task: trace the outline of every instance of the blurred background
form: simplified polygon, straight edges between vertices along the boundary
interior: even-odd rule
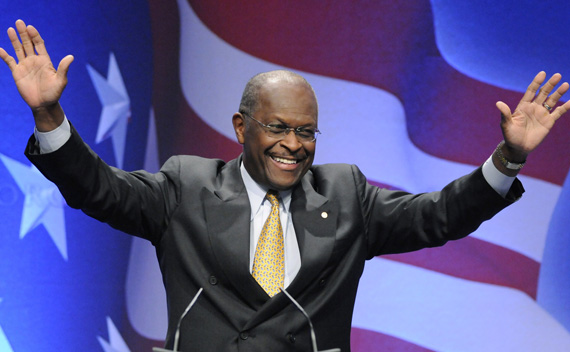
[[[237,110],[244,85],[255,73],[284,67],[304,75],[314,87],[320,103],[319,136],[316,163],[341,162],[358,164],[372,184],[415,192],[433,191],[484,163],[502,138],[495,101],[502,100],[514,109],[535,74],[541,70],[570,79],[569,25],[570,3],[563,1],[459,1],[443,0],[385,1],[248,1],[164,0],[134,1],[88,0],[72,2],[20,0],[0,3],[0,28],[9,28],[19,18],[39,29],[55,66],[67,53],[75,56],[62,104],[67,116],[85,140],[107,163],[127,170],[146,169],[154,172],[172,154],[193,154],[230,160],[242,151],[232,132],[231,116]],[[436,249],[372,259],[365,265],[353,318],[352,351],[570,351],[570,219],[569,143],[570,115],[560,118],[548,139],[531,155],[520,177],[527,191],[522,199],[465,239]],[[121,233],[66,206],[56,188],[44,179],[23,156],[24,145],[33,131],[33,116],[18,94],[8,68],[2,64],[0,80],[0,351],[150,351],[152,346],[161,346],[166,330],[166,303],[153,247],[144,241]],[[14,54],[6,34],[0,35],[0,46]]]

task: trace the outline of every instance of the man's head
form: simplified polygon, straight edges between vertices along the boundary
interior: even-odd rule
[[[311,138],[304,138],[289,130],[284,134],[275,134],[265,125],[287,127],[304,131],[300,135],[308,136],[317,129],[318,115],[318,108],[315,94],[312,88],[306,80],[299,75],[289,71],[279,70],[256,75],[247,84],[242,97],[239,113],[233,114],[233,123],[237,138],[244,148],[243,159],[245,168],[255,181],[276,190],[285,190],[293,187],[298,183],[313,163],[316,146],[316,141],[310,141]]]

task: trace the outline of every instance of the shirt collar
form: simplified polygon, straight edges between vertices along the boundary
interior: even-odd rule
[[[266,194],[269,189],[268,187],[259,184],[250,176],[242,162],[240,166],[240,170],[243,181],[244,182],[249,199],[251,207],[251,217],[253,218],[261,206],[265,198]],[[287,190],[285,191],[279,191],[280,204],[283,208],[283,211],[288,212],[291,201],[292,195],[292,190]]]

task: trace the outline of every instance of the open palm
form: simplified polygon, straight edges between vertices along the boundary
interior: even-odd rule
[[[505,141],[509,147],[513,148],[522,154],[528,154],[536,148],[544,139],[550,131],[557,119],[570,109],[570,102],[565,103],[552,110],[562,96],[569,88],[569,84],[565,82],[553,93],[549,95],[552,90],[561,80],[561,74],[554,74],[540,90],[538,94],[536,93],[540,86],[544,81],[546,76],[546,72],[540,72],[535,77],[533,81],[530,85],[513,113],[507,105],[502,102],[498,102],[497,106],[501,112],[502,116],[502,120],[501,125]]]
[[[13,45],[17,60],[10,56],[4,49],[0,48],[0,56],[6,63],[12,72],[13,78],[22,97],[27,104],[34,110],[48,107],[54,105],[58,102],[67,83],[67,72],[74,57],[70,55],[61,60],[57,71],[56,71],[46,50],[43,40],[36,29],[32,26],[26,26],[23,21],[19,20],[16,23],[16,27],[20,35],[21,43],[13,27],[8,29],[8,35]]]

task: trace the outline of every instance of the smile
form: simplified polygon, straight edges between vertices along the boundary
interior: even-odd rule
[[[297,164],[297,160],[296,159],[290,160],[292,159],[287,159],[274,156],[272,156],[272,159],[280,163],[287,164]]]

